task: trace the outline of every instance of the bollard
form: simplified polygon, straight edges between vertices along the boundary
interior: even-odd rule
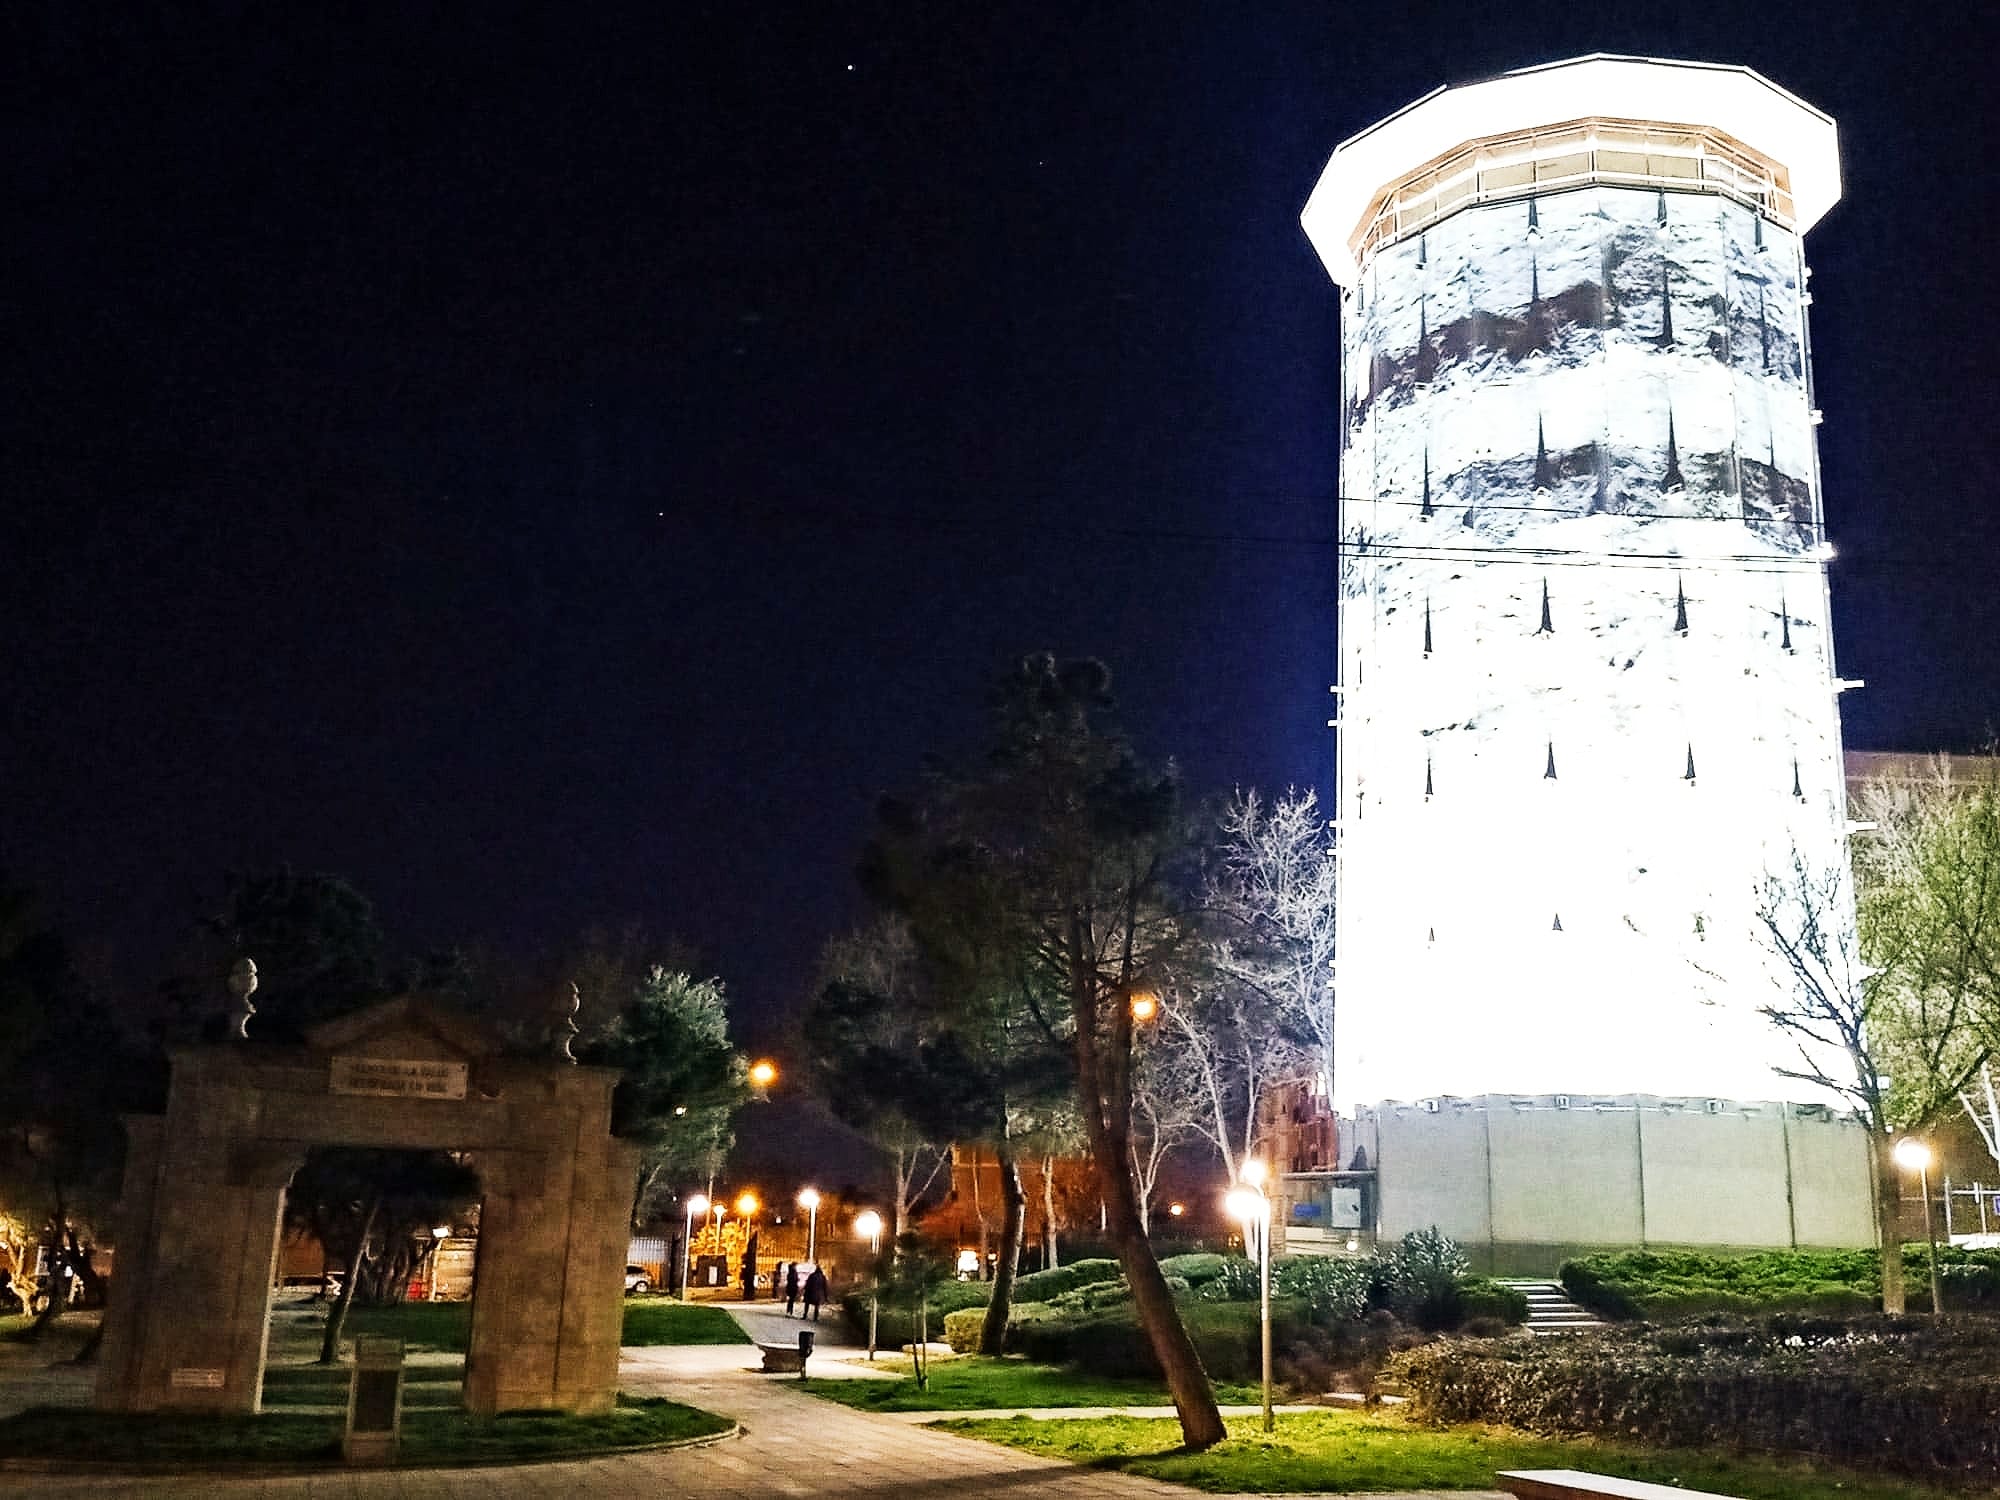
[[[366,1335],[357,1338],[342,1453],[349,1465],[393,1462],[399,1445],[404,1372],[404,1345],[401,1339]]]
[[[801,1329],[798,1333],[798,1345],[800,1358],[799,1371],[801,1380],[806,1379],[806,1365],[813,1351],[816,1334],[813,1329]]]

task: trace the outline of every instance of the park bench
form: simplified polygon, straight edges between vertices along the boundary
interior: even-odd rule
[[[1726,1496],[1651,1483],[1568,1470],[1506,1471],[1495,1476],[1499,1487],[1520,1500],[1734,1500]]]
[[[806,1356],[798,1346],[760,1343],[758,1347],[762,1357],[762,1371],[769,1373],[803,1373]]]

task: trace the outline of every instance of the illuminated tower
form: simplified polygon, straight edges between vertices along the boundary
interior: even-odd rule
[[[1812,1091],[1773,1072],[1797,1054],[1757,1011],[1788,980],[1757,933],[1768,880],[1802,867],[1817,881],[1845,869],[1847,826],[1811,385],[1802,236],[1840,196],[1833,120],[1746,68],[1595,56],[1435,92],[1340,145],[1305,209],[1304,226],[1343,294],[1339,743],[1340,894],[1336,1097],[1344,1104],[1451,1094],[1574,1091],[1812,1099]],[[1843,895],[1825,913],[1850,944],[1851,912]]]

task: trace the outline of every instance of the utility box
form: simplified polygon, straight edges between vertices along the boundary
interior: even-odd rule
[[[394,1461],[399,1446],[405,1364],[404,1341],[394,1338],[364,1335],[356,1340],[342,1455],[349,1464],[378,1464]]]

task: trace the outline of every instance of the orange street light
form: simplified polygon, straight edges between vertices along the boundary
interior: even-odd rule
[[[776,1065],[767,1059],[760,1059],[750,1066],[748,1077],[753,1086],[760,1090],[768,1089],[777,1079],[778,1071]]]
[[[1130,1001],[1130,1011],[1134,1020],[1141,1023],[1151,1022],[1156,1016],[1159,1008],[1158,997],[1150,992],[1143,991],[1132,994]]]
[[[761,1206],[760,1202],[753,1192],[745,1191],[735,1200],[735,1209],[740,1216],[747,1218],[754,1216],[759,1210]]]
[[[1169,1212],[1172,1217],[1179,1218],[1183,1216],[1186,1210],[1184,1204],[1180,1202],[1174,1202],[1169,1205]]]

